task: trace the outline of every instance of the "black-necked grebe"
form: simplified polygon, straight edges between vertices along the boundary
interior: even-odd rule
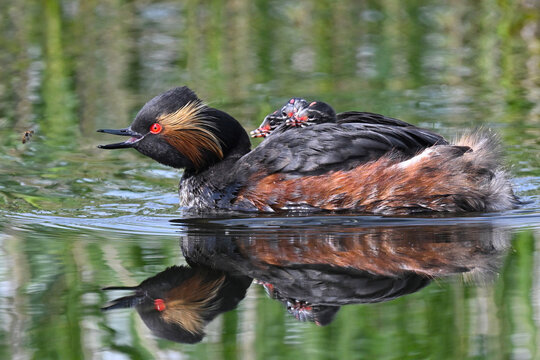
[[[500,162],[500,147],[496,137],[488,131],[479,131],[464,136],[454,144],[450,144],[439,135],[398,120],[371,113],[349,112],[339,114],[337,123],[330,122],[304,127],[292,127],[282,132],[274,134],[251,151],[248,134],[237,121],[226,113],[207,106],[187,87],[179,87],[159,95],[144,105],[129,128],[118,130],[98,130],[107,133],[130,136],[126,142],[100,146],[105,149],[126,148],[131,147],[165,165],[185,169],[179,186],[180,205],[198,210],[213,209],[266,212],[296,210],[350,211],[380,214],[407,214],[429,212],[499,211],[514,208],[519,202],[513,193],[507,175]]]

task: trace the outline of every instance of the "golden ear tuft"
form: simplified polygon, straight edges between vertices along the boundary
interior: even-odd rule
[[[215,298],[225,281],[225,275],[218,275],[205,272],[201,272],[196,274],[182,283],[181,285],[171,290],[167,295],[166,303],[167,307],[162,313],[163,320],[170,323],[175,323],[179,325],[187,331],[193,334],[199,334],[203,332],[204,322],[204,313],[210,311],[215,310],[219,303]]]
[[[201,168],[204,164],[205,160],[203,154],[205,150],[215,154],[219,159],[223,159],[223,152],[220,140],[212,130],[216,127],[207,117],[203,119],[203,112],[206,107],[202,102],[190,102],[175,112],[159,116],[157,120],[163,127],[162,134],[167,142],[173,146],[193,163],[197,168]]]

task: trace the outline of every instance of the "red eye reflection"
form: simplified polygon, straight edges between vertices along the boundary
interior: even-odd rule
[[[151,125],[150,130],[151,133],[156,134],[160,133],[162,131],[162,127],[159,123],[155,123]]]
[[[154,309],[160,312],[164,311],[166,308],[166,307],[165,303],[163,299],[155,299],[154,302]]]

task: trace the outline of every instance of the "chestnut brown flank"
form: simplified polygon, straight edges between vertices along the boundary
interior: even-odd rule
[[[321,238],[320,231],[293,232],[279,235],[270,242],[254,238],[239,244],[241,252],[261,263],[284,267],[297,265],[324,264],[338,267],[355,269],[383,276],[396,276],[410,271],[430,277],[466,271],[476,268],[488,270],[490,261],[494,260],[492,255],[495,250],[485,238],[486,230],[466,232],[459,234],[445,226],[427,226],[420,234],[415,227],[382,227],[378,228],[362,227],[340,228],[340,234],[334,234],[328,239]]]
[[[162,135],[166,141],[174,147],[185,156],[199,169],[204,163],[204,152],[205,150],[215,154],[219,159],[223,159],[223,151],[219,139],[211,130],[214,126],[212,122],[207,119],[208,115],[202,115],[205,105],[201,103],[190,102],[175,112],[161,115],[157,120],[163,127]]]
[[[348,171],[337,171],[327,174],[288,179],[285,174],[274,174],[266,176],[256,175],[247,182],[254,184],[243,189],[238,195],[238,199],[251,201],[259,210],[267,211],[269,207],[274,210],[282,209],[292,205],[303,204],[322,209],[334,211],[349,210],[386,214],[408,214],[412,212],[435,211],[471,211],[463,207],[468,205],[464,198],[482,199],[482,193],[478,190],[482,185],[482,176],[469,168],[466,159],[470,154],[453,158],[443,158],[429,153],[420,160],[407,163],[401,163],[388,157],[384,157],[376,161],[364,164]]]

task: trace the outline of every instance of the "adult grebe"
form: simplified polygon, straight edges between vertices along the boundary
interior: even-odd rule
[[[131,137],[125,142],[99,146],[104,149],[133,148],[163,164],[184,170],[179,189],[180,205],[198,210],[213,209],[268,212],[294,210],[350,211],[380,214],[407,214],[429,212],[499,211],[514,208],[520,203],[513,193],[507,175],[500,162],[500,146],[495,136],[489,132],[475,132],[465,136],[455,144],[450,144],[439,135],[398,120],[371,113],[350,112],[339,114],[342,120],[336,123],[325,123],[304,127],[292,127],[268,138],[251,151],[248,134],[237,121],[226,113],[207,106],[188,87],[179,87],[158,95],[145,105],[127,129],[97,131]]]

